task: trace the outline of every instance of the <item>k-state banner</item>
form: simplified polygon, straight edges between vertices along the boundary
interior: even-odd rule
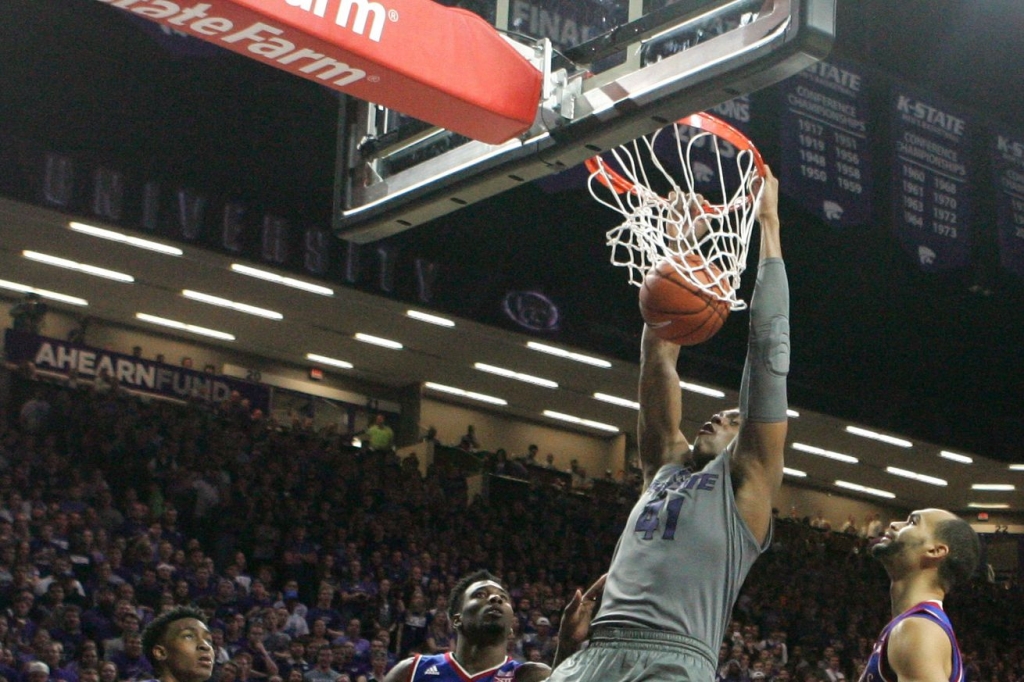
[[[872,215],[872,172],[869,155],[867,86],[859,67],[836,61],[821,61],[785,81],[781,86],[782,106],[781,125],[782,163],[780,171],[780,188],[806,209],[834,226],[843,227],[869,223]]]
[[[269,412],[270,395],[268,387],[227,377],[161,363],[111,351],[73,344],[69,342],[8,329],[5,334],[5,355],[7,360],[13,363],[31,362],[40,370],[69,374],[74,369],[82,379],[92,380],[106,370],[119,385],[129,390],[181,400],[199,398],[213,402],[224,402],[234,390],[250,402],[252,408]]]
[[[996,191],[997,217],[997,230],[1001,267],[1024,279],[1024,134],[1011,135],[1000,132],[995,134],[992,145],[994,181],[993,185]]]
[[[939,271],[965,267],[971,255],[969,171],[967,164],[969,125],[965,118],[931,95],[913,91],[909,87],[898,85],[893,88],[892,99],[894,162],[892,175],[894,227],[902,247],[925,271]]]

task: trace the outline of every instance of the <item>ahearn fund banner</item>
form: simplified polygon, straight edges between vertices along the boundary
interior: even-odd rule
[[[197,398],[216,403],[226,401],[235,390],[254,407],[269,412],[270,394],[267,387],[239,380],[148,360],[136,357],[8,329],[5,335],[5,358],[12,363],[32,362],[37,369],[65,374],[75,371],[81,379],[93,380],[104,372],[121,386],[132,391],[181,400]]]

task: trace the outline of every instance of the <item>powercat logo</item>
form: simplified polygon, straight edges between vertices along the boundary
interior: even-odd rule
[[[398,14],[393,11],[389,12],[382,4],[368,0],[342,0],[337,3],[338,8],[336,14],[332,12],[336,25],[345,28],[349,28],[349,21],[352,21],[350,30],[359,35],[364,35],[374,42],[380,42],[387,19],[389,15],[395,20]],[[332,0],[285,0],[287,5],[299,8],[323,19],[327,16]],[[366,33],[366,26],[372,15],[372,23],[369,33]]]

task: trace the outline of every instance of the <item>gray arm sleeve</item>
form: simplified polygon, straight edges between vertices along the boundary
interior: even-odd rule
[[[789,287],[784,263],[781,258],[769,258],[760,263],[750,307],[750,325],[748,349],[740,390],[740,411],[743,419],[755,422],[781,422],[787,420],[787,396],[786,377],[789,371],[790,351],[789,318]]]

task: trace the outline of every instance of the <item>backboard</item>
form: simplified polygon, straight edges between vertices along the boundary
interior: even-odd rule
[[[444,3],[472,10],[494,24],[512,45],[543,74],[542,89],[534,124],[526,133],[500,144],[486,144],[416,120],[375,104],[346,98],[340,116],[334,230],[340,237],[361,243],[387,237],[522,184],[575,166],[593,155],[652,132],[685,115],[714,106],[782,80],[827,55],[834,37],[836,0],[450,0]]]

